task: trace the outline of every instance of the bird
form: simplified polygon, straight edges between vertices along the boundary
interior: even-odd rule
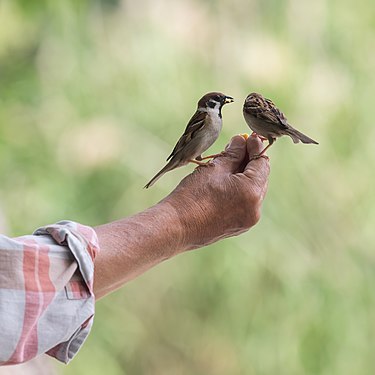
[[[271,100],[264,97],[260,94],[255,92],[248,95],[244,101],[243,110],[243,115],[246,122],[250,129],[264,140],[268,140],[269,144],[258,154],[251,158],[254,159],[261,157],[266,151],[276,140],[278,138],[284,135],[289,135],[295,144],[300,142],[308,144],[317,144],[319,143],[292,127],[285,116],[276,106]]]
[[[143,187],[147,189],[150,187],[161,177],[167,172],[192,162],[199,165],[206,165],[202,160],[214,157],[219,155],[212,155],[202,158],[202,153],[206,151],[217,139],[222,128],[222,115],[221,111],[223,106],[234,101],[233,97],[224,94],[220,92],[209,92],[200,99],[197,104],[197,109],[189,121],[183,134],[178,141],[173,150],[167,159],[168,163]]]

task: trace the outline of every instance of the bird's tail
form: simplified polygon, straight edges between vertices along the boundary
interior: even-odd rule
[[[146,189],[150,187],[160,178],[166,173],[178,167],[178,161],[171,159],[165,166],[165,167],[160,170],[144,187]]]
[[[309,144],[317,144],[319,143],[312,139],[295,129],[291,127],[285,132],[292,138],[292,139],[294,143],[298,143],[300,140],[302,143]]]

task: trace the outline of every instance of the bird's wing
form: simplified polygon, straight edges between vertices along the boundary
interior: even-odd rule
[[[265,114],[264,114],[267,119],[268,116],[269,122],[271,122],[278,123],[286,128],[289,126],[287,119],[284,114],[280,111],[270,99],[266,99],[266,103],[267,109]]]
[[[285,116],[275,105],[270,99],[265,98],[264,101],[258,101],[249,103],[248,108],[249,111],[252,115],[260,120],[273,124],[277,124],[282,126],[284,128],[288,128],[289,124]]]
[[[184,134],[180,138],[174,148],[172,152],[167,159],[167,161],[169,160],[184,148],[187,143],[191,141],[192,138],[194,138],[198,131],[204,127],[207,114],[207,112],[200,111],[196,111],[190,120],[186,128]]]

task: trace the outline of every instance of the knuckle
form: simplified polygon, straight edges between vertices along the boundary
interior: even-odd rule
[[[253,221],[253,225],[257,224],[260,220],[261,216],[261,210],[260,206],[257,206],[254,210]]]
[[[247,209],[247,215],[246,213],[244,224],[245,224],[247,228],[249,228],[253,226],[259,222],[261,215],[260,207],[258,206],[254,207],[253,205],[248,211]]]
[[[246,206],[246,216],[245,221],[248,227],[251,227],[258,223],[260,219],[261,215],[261,205],[263,198],[263,196],[262,189],[256,187],[247,192],[247,198],[246,200],[248,204]]]
[[[263,193],[263,187],[262,187],[258,184],[254,184],[253,188],[251,189],[250,194],[251,198],[250,198],[254,205],[262,201]]]

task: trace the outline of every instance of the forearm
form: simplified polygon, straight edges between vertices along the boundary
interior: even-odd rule
[[[173,256],[182,251],[182,229],[175,210],[167,203],[160,203],[145,211],[130,217],[107,224],[98,226],[94,228],[97,233],[101,250],[95,261],[95,276],[94,289],[96,298],[100,298],[120,287],[130,280],[138,276],[153,266]]]
[[[260,158],[247,163],[248,158],[261,150],[262,144],[259,139],[252,137],[247,140],[240,136],[235,136],[231,141],[224,156],[216,159],[204,167],[200,167],[182,181],[174,191],[158,204],[134,216],[94,228],[97,233],[101,250],[95,261],[95,274],[94,289],[96,298],[100,298],[118,288],[160,262],[184,251],[202,247],[227,237],[241,234],[257,223],[260,216],[260,206],[266,192],[269,167],[267,159]]]

